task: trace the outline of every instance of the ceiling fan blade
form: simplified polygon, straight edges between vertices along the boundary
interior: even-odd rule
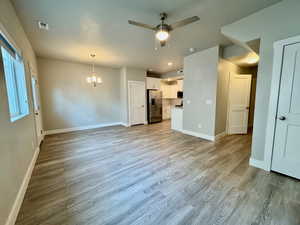
[[[132,25],[138,26],[144,28],[156,31],[156,27],[146,24],[145,24],[138,22],[130,20],[128,20],[128,23]]]
[[[201,19],[197,16],[193,16],[193,17],[188,18],[181,21],[179,21],[171,25],[170,26],[172,30],[178,28],[189,24],[197,21]]]

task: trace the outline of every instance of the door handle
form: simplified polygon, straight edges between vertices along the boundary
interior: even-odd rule
[[[250,108],[251,107],[246,107],[246,110],[249,110]]]
[[[285,116],[281,116],[279,117],[278,118],[278,119],[283,121],[287,119],[286,118]]]

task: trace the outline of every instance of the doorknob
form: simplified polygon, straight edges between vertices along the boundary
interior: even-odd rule
[[[286,118],[285,116],[281,116],[279,117],[278,118],[278,119],[283,121],[287,119]]]
[[[249,108],[251,107],[246,107],[247,110],[251,109]]]

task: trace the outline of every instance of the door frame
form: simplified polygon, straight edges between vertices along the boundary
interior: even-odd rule
[[[275,137],[276,120],[278,108],[279,94],[280,94],[281,74],[283,60],[284,46],[292,44],[300,43],[300,36],[296,36],[275,42],[274,41],[273,50],[274,48],[273,67],[270,97],[268,113],[267,121],[266,134],[264,161],[262,166],[265,171],[271,171],[273,153]]]
[[[144,101],[144,107],[145,111],[144,116],[144,124],[147,124],[146,117],[147,110],[146,101],[147,96],[146,95],[146,87],[145,82],[141,81],[135,81],[129,80],[127,86],[128,92],[127,90],[128,102],[128,125],[129,127],[132,126],[131,117],[132,112],[131,107],[131,102],[130,85],[132,84],[136,84],[143,85],[144,89],[145,96]]]
[[[253,75],[251,74],[239,74],[231,72],[229,72],[229,76],[228,83],[227,88],[228,86],[227,101],[227,109],[226,122],[226,126],[225,130],[226,134],[229,134],[229,124],[230,118],[229,120],[230,116],[230,94],[231,84],[232,76],[237,75],[251,75],[251,84],[252,86]],[[250,106],[251,94],[251,90],[250,88],[249,105]],[[248,115],[248,119],[249,121],[250,109],[249,107],[249,109]],[[247,125],[248,127],[249,129],[249,124]]]
[[[39,109],[40,117],[41,121],[40,122],[42,133],[43,134],[39,135],[36,128],[37,127],[36,123],[37,124],[35,113],[36,113],[35,110],[34,102],[33,89],[34,87],[32,85],[32,77],[38,84],[38,80],[37,73],[33,68],[29,62],[30,78],[30,83],[31,89],[32,103],[34,118],[35,127],[35,131],[37,139],[37,143],[39,147],[41,143],[44,140],[45,132],[44,132],[42,119],[41,108]],[[40,106],[41,107],[41,102],[39,102]],[[41,94],[39,93],[38,93],[39,95]],[[39,99],[40,101],[40,98]]]

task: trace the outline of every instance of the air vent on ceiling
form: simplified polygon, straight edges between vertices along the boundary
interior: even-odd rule
[[[49,30],[49,25],[47,23],[40,21],[38,21],[38,25],[39,29],[48,30]]]

